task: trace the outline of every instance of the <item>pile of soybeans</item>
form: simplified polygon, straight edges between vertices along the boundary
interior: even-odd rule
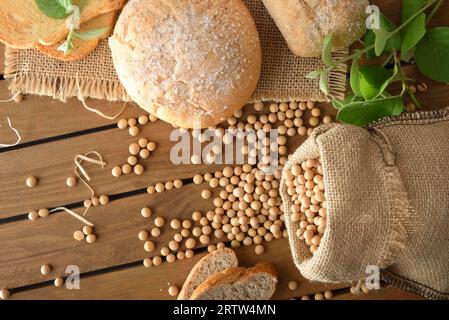
[[[293,165],[291,169],[287,174],[286,185],[287,183],[287,191],[291,198],[293,203],[291,207],[291,218],[292,222],[299,223],[299,228],[296,232],[296,236],[305,242],[313,255],[318,249],[325,231],[327,218],[327,212],[325,196],[325,192],[322,167],[319,159],[309,159],[299,164]]]

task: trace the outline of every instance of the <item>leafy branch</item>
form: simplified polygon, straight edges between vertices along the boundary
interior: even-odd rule
[[[306,77],[319,80],[321,90],[327,95],[329,94],[327,81],[329,73],[339,65],[352,61],[350,73],[350,84],[352,93],[344,101],[334,100],[332,105],[339,110],[337,119],[343,122],[357,125],[364,126],[385,116],[400,114],[406,110],[404,103],[405,96],[409,96],[416,106],[420,108],[420,104],[414,93],[410,88],[409,82],[415,80],[407,78],[402,67],[402,62],[415,61],[418,68],[424,75],[433,80],[444,83],[449,83],[449,27],[443,27],[427,29],[429,22],[441,6],[445,0],[403,0],[403,4],[401,24],[397,26],[380,12],[377,26],[366,33],[362,43],[363,47],[356,50],[346,58],[335,61],[332,56],[332,34],[327,36],[324,41],[322,59],[326,67],[311,73]],[[384,57],[383,63],[360,66],[360,61],[365,57],[369,59]],[[400,94],[393,96],[386,90],[395,82],[401,83],[402,89]],[[395,62],[393,69],[387,68],[391,61]]]
[[[68,55],[73,48],[73,41],[77,38],[83,40],[89,40],[101,37],[107,30],[107,28],[102,28],[90,30],[82,33],[77,31],[80,27],[80,7],[72,5],[72,0],[35,0],[36,4],[41,12],[48,17],[59,20],[66,19],[66,25],[69,30],[66,40],[63,43],[57,50],[64,52],[64,55]]]

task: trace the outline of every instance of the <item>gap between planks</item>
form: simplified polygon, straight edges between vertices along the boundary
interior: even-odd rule
[[[170,142],[170,135],[173,130],[172,126],[162,121],[158,121],[142,127],[139,137],[144,137],[157,143],[158,148],[149,159],[141,161],[147,170],[142,176],[129,175],[118,178],[112,177],[111,171],[114,166],[124,164],[129,155],[128,150],[129,144],[137,141],[138,137],[130,137],[128,132],[117,128],[37,145],[8,152],[1,153],[0,162],[1,169],[0,174],[0,219],[12,217],[41,208],[51,208],[63,205],[81,202],[90,197],[87,189],[80,183],[74,188],[68,188],[65,184],[66,178],[73,175],[74,161],[75,155],[94,150],[100,152],[107,163],[106,169],[88,165],[85,167],[93,177],[92,186],[98,195],[104,194],[109,195],[146,188],[150,184],[176,179],[188,179],[199,173],[215,172],[225,165],[174,165],[170,159],[171,148],[178,142]],[[293,152],[305,139],[296,135],[288,139],[289,153]],[[29,189],[25,184],[26,179],[29,175],[33,175],[40,179],[39,183],[35,188]],[[335,110],[327,107],[322,113],[335,116]],[[244,113],[249,114],[252,108],[247,106]]]
[[[167,290],[170,285],[175,285],[180,288],[194,264],[207,253],[202,253],[189,260],[177,261],[172,264],[165,263],[147,269],[142,266],[138,266],[88,277],[81,276],[81,290],[70,290],[48,286],[16,293],[11,296],[12,299],[84,299],[88,300],[107,299],[174,299],[168,295]],[[328,285],[310,282],[300,276],[299,272],[294,265],[291,259],[287,239],[271,241],[266,247],[266,253],[260,256],[255,255],[252,247],[242,247],[235,250],[241,266],[250,267],[260,262],[272,262],[276,267],[279,274],[279,284],[274,299],[287,299],[332,289],[348,288],[346,284]],[[299,285],[298,289],[294,291],[288,290],[288,283],[291,279],[298,281]]]

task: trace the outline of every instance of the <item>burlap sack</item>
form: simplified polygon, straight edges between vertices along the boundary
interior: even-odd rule
[[[324,282],[343,282],[366,279],[366,266],[377,266],[382,269],[381,273],[383,280],[401,288],[434,299],[449,299],[449,108],[437,111],[409,114],[388,118],[372,125],[365,129],[353,126],[333,124],[318,127],[312,135],[294,154],[284,169],[284,176],[294,163],[299,163],[309,158],[320,158],[322,163],[327,207],[327,227],[317,252],[312,256],[306,244],[295,235],[300,223],[291,222],[291,199],[287,192],[285,178],[281,182],[281,192],[291,248],[295,263],[303,275],[310,280]]]
[[[83,60],[76,62],[64,62],[48,57],[33,49],[27,50],[19,50],[7,49],[5,53],[5,78],[10,79],[9,87],[13,95],[17,93],[28,94],[46,95],[64,101],[71,97],[85,97],[115,101],[129,101],[130,99],[121,85],[115,71],[107,41],[103,40],[93,53]],[[262,76],[252,101],[323,101],[328,100],[320,90],[318,81],[304,78],[309,72],[323,68],[323,64],[319,58],[297,58],[289,50],[281,34],[260,0],[244,0],[254,16],[261,39],[263,54]],[[329,86],[330,94],[328,98],[343,98],[346,87],[346,65],[343,64],[329,75]],[[334,53],[335,59],[340,59],[347,56],[348,50],[340,50]]]

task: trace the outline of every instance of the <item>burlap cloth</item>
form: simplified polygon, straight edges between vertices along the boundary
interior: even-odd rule
[[[5,78],[10,79],[9,88],[14,96],[15,93],[45,95],[64,101],[71,97],[79,96],[114,101],[130,101],[116,74],[107,41],[103,40],[95,51],[84,60],[76,62],[62,62],[44,55],[33,49],[27,50],[17,50],[7,49],[5,53],[6,57]],[[261,79],[253,98],[254,101],[308,101],[324,101],[328,98],[343,98],[346,84],[346,65],[342,65],[331,73],[329,77],[329,84],[330,93],[329,97],[325,97],[319,88],[318,80],[305,79],[305,75],[324,66],[319,58],[297,58],[289,50],[281,34],[260,0],[244,0],[255,19],[261,39],[263,52],[263,62]],[[339,50],[334,53],[336,60],[348,55],[348,50]]]
[[[449,299],[449,108],[437,111],[417,113],[387,118],[365,129],[353,126],[336,124],[319,127],[305,143],[297,150],[284,168],[284,176],[294,163],[299,163],[309,158],[320,158],[322,163],[327,207],[327,227],[317,252],[312,256],[306,244],[295,235],[300,223],[291,222],[291,199],[288,195],[285,180],[281,180],[281,193],[284,204],[285,219],[289,234],[289,239],[294,261],[303,275],[310,280],[324,282],[342,282],[366,279],[366,267],[372,265],[380,267],[382,277],[386,282],[432,299]]]

